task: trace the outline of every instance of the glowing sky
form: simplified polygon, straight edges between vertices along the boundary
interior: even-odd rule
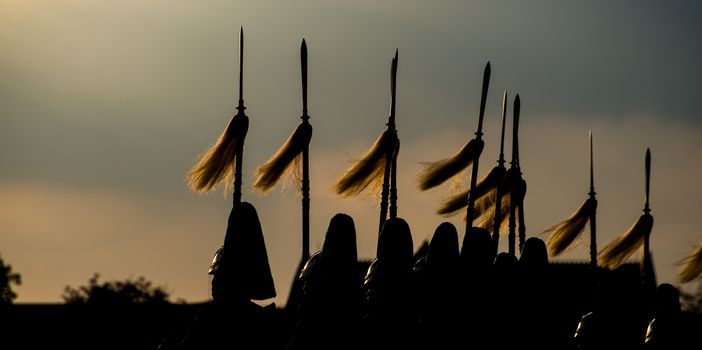
[[[246,35],[244,96],[250,121],[244,157],[244,199],[255,204],[261,218],[280,303],[284,303],[300,253],[300,201],[292,191],[275,190],[264,198],[250,192],[254,172],[280,145],[300,121],[299,44],[304,36],[309,46],[309,108],[314,131],[311,149],[312,212],[311,250],[320,249],[329,218],[341,211],[355,217],[360,257],[369,258],[375,254],[377,202],[333,197],[330,186],[351,159],[365,150],[385,127],[389,101],[389,66],[394,49],[399,47],[397,126],[402,145],[399,161],[399,214],[411,224],[416,249],[444,219],[432,213],[437,203],[448,191],[447,187],[421,194],[414,183],[421,162],[444,158],[462,147],[475,131],[484,62],[491,61],[492,78],[484,128],[486,145],[481,162],[481,175],[497,160],[500,96],[503,89],[521,95],[520,157],[528,189],[525,203],[527,235],[534,235],[567,216],[585,200],[588,190],[587,130],[594,131],[599,243],[601,248],[637,220],[643,207],[645,147],[653,151],[651,206],[655,221],[651,241],[659,282],[675,282],[676,263],[702,238],[698,220],[702,187],[702,119],[699,114],[702,74],[702,7],[693,1],[656,2],[652,1],[351,1],[336,5],[326,1],[299,1],[294,4],[266,1],[105,0],[0,0],[0,256],[23,276],[18,302],[56,302],[65,286],[84,284],[95,271],[110,279],[144,276],[190,302],[208,299],[207,265],[222,241],[231,200],[219,191],[203,196],[188,191],[183,175],[219,134],[233,114],[237,96],[238,28],[243,25]],[[587,259],[587,241],[563,259]],[[452,219],[462,233],[465,227],[458,217]]]

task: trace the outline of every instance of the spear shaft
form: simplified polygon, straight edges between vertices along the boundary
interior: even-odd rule
[[[390,218],[397,218],[397,159],[399,151],[399,139],[397,139],[397,144],[393,152],[391,171],[390,189],[389,200],[390,204],[389,209],[389,214]],[[396,54],[394,60],[394,65],[392,66],[391,93],[391,106],[389,126],[397,133],[395,122],[396,92],[396,77],[398,61],[398,50],[396,50]]]
[[[242,168],[243,146],[244,142],[243,137],[236,150],[235,160],[234,183],[233,201],[235,205],[241,202],[242,192]],[[243,51],[244,45],[243,26],[240,29],[240,39],[239,44],[240,48],[239,77],[239,98],[237,110],[237,113],[245,117],[244,112],[245,109],[243,97]]]
[[[399,151],[399,138],[397,141],[398,143],[394,153],[392,162],[391,171],[391,179],[390,186],[389,203],[390,201],[389,210],[389,214],[390,218],[397,218],[397,158]]]
[[[644,280],[648,285],[650,287],[655,289],[656,284],[655,279],[655,273],[654,273],[652,260],[650,252],[650,231],[648,231],[644,237],[643,256],[643,264]],[[649,204],[650,190],[651,155],[650,150],[647,147],[645,158],[645,198],[644,215],[650,216],[650,208]]]
[[[507,91],[505,90],[503,94],[502,111],[500,146],[500,152],[498,162],[498,166],[501,170],[502,175],[498,180],[496,192],[495,217],[493,227],[493,232],[492,239],[494,247],[495,256],[499,250],[499,234],[502,218],[502,212],[501,212],[503,192],[504,191],[503,178],[505,173],[504,144],[504,140],[506,120],[507,100]]]
[[[470,189],[468,197],[466,233],[464,237],[464,241],[470,230],[471,229],[474,217],[474,206],[475,200],[474,195],[477,182],[478,171],[480,154],[476,154],[475,158],[472,163]],[[475,139],[482,142],[482,129],[485,107],[491,72],[490,63],[488,62],[484,70],[483,82],[482,86],[480,108],[479,113],[478,128],[475,134]]]
[[[519,235],[519,247],[520,253],[522,252],[525,240],[526,230],[525,225],[524,208],[523,201],[522,199],[518,205],[518,211],[519,225],[518,229]]]
[[[514,101],[513,118],[513,129],[512,152],[512,160],[510,164],[510,175],[508,180],[511,191],[514,193],[516,189],[518,180],[517,172],[519,171],[518,133],[520,106],[520,96],[517,94]],[[510,204],[509,231],[508,237],[509,243],[509,254],[516,255],[515,245],[516,241],[516,218],[517,208],[518,204],[514,194],[510,198]]]
[[[593,202],[592,209],[590,213],[590,218],[589,222],[590,228],[590,265],[594,272],[597,267],[597,259],[596,226],[596,213],[597,201],[595,196],[596,194],[594,184],[593,144],[592,131],[590,131],[589,135],[590,157],[590,184],[589,199]]]
[[[307,261],[310,255],[309,244],[310,196],[309,161],[309,145],[305,145],[302,154],[302,179],[301,184],[302,200],[302,257],[303,261]],[[307,46],[304,38],[301,45],[301,67],[302,87],[303,109],[301,118],[303,124],[309,124],[309,120],[307,104]]]

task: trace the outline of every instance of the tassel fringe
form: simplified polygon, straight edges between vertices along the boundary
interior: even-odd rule
[[[446,159],[431,163],[427,163],[418,175],[418,183],[420,190],[424,191],[437,186],[459,173],[473,163],[473,160],[480,156],[484,147],[484,143],[482,140],[472,139],[457,153],[451,157]]]
[[[678,273],[678,278],[681,283],[685,283],[690,282],[698,278],[702,277],[702,242],[696,248],[690,255],[678,262],[679,265],[684,265],[683,269]]]
[[[650,234],[653,223],[652,215],[644,214],[622,235],[607,245],[599,254],[600,265],[611,269],[615,269],[620,265],[642,245],[646,236]]]
[[[356,162],[340,176],[335,185],[334,189],[337,194],[342,197],[356,196],[366,190],[370,192],[380,187],[382,183],[385,167],[390,165],[386,163],[386,157],[394,151],[398,142],[396,132],[385,130],[361,159]]]
[[[294,131],[288,139],[275,154],[263,165],[256,170],[257,178],[254,184],[254,190],[264,195],[274,187],[281,177],[292,172],[291,170],[295,168],[294,164],[298,163],[304,149],[308,147],[312,136],[312,128],[310,124],[306,123],[301,123]]]
[[[547,242],[549,256],[554,257],[558,256],[572,246],[574,242],[577,242],[590,218],[595,209],[596,202],[588,198],[569,218],[545,230],[542,234],[550,233]]]
[[[190,188],[195,191],[200,192],[208,192],[223,180],[227,180],[224,189],[226,194],[231,184],[234,172],[236,154],[238,149],[243,148],[244,141],[248,128],[248,117],[242,113],[234,116],[229,123],[215,144],[208,149],[201,157],[199,161],[187,174],[187,181]]]

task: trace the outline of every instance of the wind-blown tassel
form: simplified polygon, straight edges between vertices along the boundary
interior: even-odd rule
[[[547,245],[550,257],[556,257],[565,251],[574,242],[579,238],[590,218],[593,211],[595,210],[596,202],[591,199],[587,199],[569,218],[557,224],[542,232],[542,234],[551,233],[547,240]]]
[[[685,283],[690,282],[698,278],[702,277],[702,244],[700,244],[690,255],[678,262],[679,265],[685,265],[683,269],[678,273],[678,278],[681,283]]]
[[[492,231],[494,225],[496,210],[496,198],[493,194],[492,204],[491,202],[489,209],[482,212],[476,209],[476,213],[480,213],[481,214],[476,216],[479,220],[476,226],[482,228]],[[501,199],[501,218],[500,227],[502,228],[508,224],[510,213],[510,198],[509,194],[504,194]]]
[[[420,190],[424,191],[437,186],[454,176],[472,164],[474,159],[480,156],[484,147],[484,142],[479,139],[472,139],[457,153],[449,158],[435,162],[426,164],[418,176],[418,182]]]
[[[441,215],[447,217],[455,215],[458,211],[467,206],[468,202],[468,198],[469,190],[465,190],[445,200],[441,205],[436,211],[436,213]]]
[[[187,180],[190,188],[195,191],[202,192],[208,192],[224,179],[226,179],[225,190],[226,192],[230,185],[234,170],[234,165],[237,149],[242,148],[247,131],[249,122],[247,116],[242,113],[234,116],[229,123],[215,144],[208,149],[201,157],[199,161],[187,174]]]
[[[525,183],[519,178],[514,178],[514,173],[510,173],[513,169],[509,169],[503,179],[502,188],[504,192],[501,198],[501,218],[500,227],[507,225],[510,214],[510,203],[513,199],[517,205],[523,202],[526,190]],[[497,197],[497,189],[495,188],[486,195],[477,199],[474,205],[474,218],[479,218],[484,217],[479,222],[477,226],[491,230],[493,229]]]
[[[301,156],[303,150],[309,145],[312,134],[312,126],[308,123],[301,123],[294,131],[282,147],[263,165],[257,169],[256,173],[258,177],[254,184],[254,190],[262,194],[264,194],[271,190],[283,175],[293,168],[293,164],[295,163],[295,159]]]
[[[601,266],[614,269],[620,265],[643,244],[645,238],[651,231],[653,223],[653,217],[645,213],[624,234],[613,241],[604,248],[600,254],[600,258]]]
[[[397,139],[396,132],[385,130],[361,159],[357,161],[348,169],[344,173],[337,181],[335,185],[335,192],[342,197],[356,196],[369,187],[374,190],[381,185],[383,176],[386,164],[386,157],[396,149]]]
[[[496,188],[501,178],[504,178],[504,169],[499,167],[495,167],[477,183],[475,190],[476,203],[480,199],[484,197]],[[466,190],[445,200],[437,210],[437,214],[445,216],[451,216],[468,205],[468,197],[470,190]]]

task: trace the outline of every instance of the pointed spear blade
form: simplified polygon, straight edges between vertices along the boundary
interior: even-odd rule
[[[506,89],[503,93],[502,110],[501,130],[500,147],[500,153],[498,162],[500,166],[504,166],[504,141],[506,121],[507,101],[507,92]]]
[[[239,105],[243,107],[243,55],[244,45],[243,26],[241,26],[240,29],[240,36],[239,49],[240,53],[239,78]]]
[[[512,152],[512,159],[511,166],[516,167],[519,162],[518,135],[519,122],[520,110],[520,97],[518,93],[515,98],[514,104],[513,117],[513,129]]]
[[[307,66],[308,66],[307,61],[307,47],[305,39],[303,38],[300,51],[301,57],[301,67],[302,87],[303,109],[303,114],[302,119],[306,121],[309,117],[307,115],[307,71],[308,71]]]
[[[388,126],[391,130],[395,130],[395,121],[396,99],[396,80],[397,74],[398,54],[399,50],[397,48],[395,54],[392,60],[391,69],[391,100],[390,113],[389,117]]]
[[[590,130],[589,133],[589,137],[590,159],[590,191],[591,195],[595,195],[594,179],[593,150],[593,141],[592,130]]]
[[[651,161],[651,155],[650,148],[647,148],[645,159],[645,207],[644,211],[647,213],[650,212],[649,206],[650,184]]]
[[[490,62],[487,62],[484,72],[483,82],[482,86],[480,107],[479,114],[478,129],[475,134],[479,139],[482,135],[482,128],[484,116],[484,113],[487,96],[491,71]]]

